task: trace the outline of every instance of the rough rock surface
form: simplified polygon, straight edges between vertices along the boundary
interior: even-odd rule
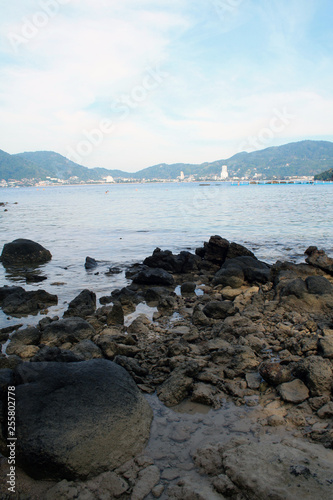
[[[40,244],[28,239],[17,239],[12,242],[4,245],[0,259],[4,265],[38,264],[42,264],[48,262],[52,257],[50,251],[46,249]]]
[[[53,295],[43,290],[30,291],[28,292],[21,287],[9,287],[5,286],[0,289],[0,306],[6,314],[18,317],[31,314],[36,314],[41,310],[45,309],[50,306],[56,305],[58,303],[58,299],[56,295]]]
[[[22,467],[35,477],[72,479],[90,477],[107,470],[115,468],[139,452],[148,441],[152,412],[133,380],[121,366],[105,360],[94,360],[78,363],[25,363],[16,368],[16,376],[21,382],[16,388],[17,450],[17,458]]]
[[[324,449],[320,446],[296,440],[282,443],[273,443],[268,440],[263,439],[257,443],[252,443],[248,441],[243,444],[229,443],[221,453],[224,469],[227,475],[240,491],[245,493],[247,500],[266,500],[271,497],[277,500],[293,500],[297,499],[312,500],[316,498],[330,498],[332,491],[332,485],[329,479],[333,477],[333,451]]]

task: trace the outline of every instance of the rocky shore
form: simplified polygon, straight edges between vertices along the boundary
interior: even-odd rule
[[[296,499],[331,498],[333,485],[333,259],[314,246],[307,249],[304,264],[278,262],[271,266],[258,260],[247,248],[213,235],[196,253],[182,252],[178,255],[158,249],[141,264],[133,265],[127,272],[130,285],[96,301],[94,291],[84,290],[70,302],[63,318],[45,316],[37,326],[20,329],[10,328],[0,330],[1,343],[10,341],[0,359],[0,376],[2,436],[0,442],[2,478],[7,474],[7,386],[16,387],[17,459],[17,498],[24,499],[167,499]],[[27,293],[22,287],[1,287],[0,306],[7,314],[30,314],[54,304],[57,298],[42,290]],[[2,498],[11,498],[4,478],[0,486]],[[13,263],[10,246],[5,245],[5,259]],[[51,258],[51,253],[37,248],[41,259]]]

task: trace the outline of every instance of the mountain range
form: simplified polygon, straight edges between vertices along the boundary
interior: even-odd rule
[[[200,178],[215,175],[219,176],[223,165],[227,165],[229,177],[250,178],[259,177],[263,179],[283,178],[293,176],[312,176],[333,168],[333,143],[328,141],[316,141],[306,140],[275,147],[271,147],[250,153],[244,152],[239,153],[228,159],[219,160],[200,164],[192,164],[178,163],[169,165],[164,163],[146,168],[134,173],[114,169],[96,168],[88,168],[73,162],[58,153],[46,151],[28,152],[11,155],[0,150],[0,180],[44,180],[48,177],[61,179],[66,181],[74,177],[80,182],[95,181],[101,181],[108,176],[112,176],[116,180],[129,178],[137,180],[152,180],[156,179],[171,180],[177,179],[182,171],[186,177],[190,175]]]

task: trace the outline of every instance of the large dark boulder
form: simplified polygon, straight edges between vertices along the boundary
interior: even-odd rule
[[[10,243],[6,243],[3,248],[2,253],[0,259],[4,265],[38,264],[42,264],[47,262],[51,260],[52,256],[49,250],[45,249],[42,245],[31,240],[25,239],[17,239]]]
[[[64,317],[72,317],[72,316],[85,318],[88,316],[93,315],[96,309],[96,294],[88,289],[85,289],[76,297],[69,303],[67,311],[64,313]]]
[[[174,279],[172,275],[168,272],[163,269],[155,268],[150,268],[146,266],[141,266],[140,270],[132,278],[134,283],[148,285],[153,285],[170,286],[174,284]]]
[[[18,381],[16,388],[16,408],[17,440],[16,451],[17,463],[34,478],[57,479],[83,479],[95,476],[105,471],[114,469],[130,459],[142,450],[149,438],[152,410],[129,374],[120,366],[110,361],[98,359],[76,363],[22,363],[16,370],[16,377]],[[9,453],[4,448],[2,453]]]
[[[200,260],[198,256],[194,255],[187,251],[181,251],[179,255],[174,255],[171,251],[167,250],[163,251],[159,248],[156,248],[153,253],[152,256],[148,257],[144,260],[143,264],[153,268],[160,268],[165,270],[171,273],[184,273],[192,271],[197,270]]]
[[[44,290],[40,290],[27,292],[21,287],[5,287],[0,288],[0,305],[6,314],[19,317],[25,315],[36,314],[41,310],[58,303],[58,299],[56,295],[50,294]]]
[[[307,287],[308,293],[316,295],[324,295],[329,294],[327,295],[333,294],[333,286],[330,282],[329,280],[322,276],[311,276],[306,278],[305,283]]]

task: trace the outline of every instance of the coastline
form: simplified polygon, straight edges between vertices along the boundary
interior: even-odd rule
[[[257,260],[249,249],[213,236],[195,255],[185,251],[178,255],[157,250],[145,260],[145,266],[130,268],[126,275],[133,283],[101,299],[98,306],[92,292],[83,293],[70,303],[63,319],[44,317],[34,333],[24,330],[12,339],[7,357],[1,356],[1,369],[14,371],[21,365],[63,364],[66,355],[70,365],[87,363],[89,359],[105,359],[120,366],[130,374],[154,411],[150,442],[131,462],[105,473],[124,486],[118,498],[190,498],[201,494],[203,498],[220,498],[227,493],[231,499],[242,498],[242,484],[256,499],[273,492],[279,498],[310,498],[314,491],[326,494],[324,483],[331,473],[327,461],[333,454],[332,406],[333,270],[330,258],[310,248],[304,264],[279,263],[269,266]],[[56,499],[73,491],[93,495],[103,491],[113,494],[99,476],[84,481],[72,478],[54,483],[36,482],[19,471],[24,491],[42,490],[40,498]],[[254,452],[258,461],[266,466],[271,447],[286,459],[286,468],[281,469],[275,459],[265,473],[251,470],[251,457]],[[66,332],[66,324],[79,319],[89,325],[88,334]],[[319,474],[314,462],[321,463],[321,485],[316,478]],[[305,464],[302,450],[315,459]],[[256,476],[255,484],[246,480],[250,473]],[[56,327],[63,320],[61,338]],[[282,488],[287,473],[289,484],[287,489]],[[243,466],[232,467],[234,459]],[[2,459],[2,468],[6,468],[6,459]],[[290,496],[297,486],[296,496]],[[222,467],[227,461],[229,468]]]

